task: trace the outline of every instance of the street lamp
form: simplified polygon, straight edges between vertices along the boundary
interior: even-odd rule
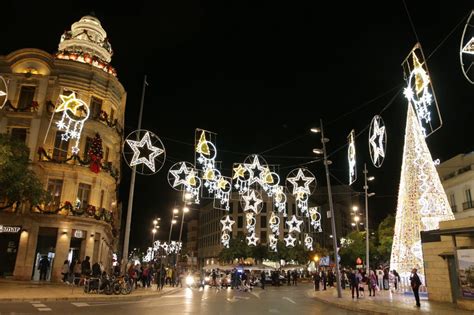
[[[334,255],[334,259],[336,266],[336,274],[337,286],[338,298],[342,298],[341,283],[339,265],[337,249],[337,240],[336,233],[335,218],[331,188],[330,180],[330,176],[329,172],[328,165],[333,164],[327,159],[326,144],[330,140],[324,137],[323,123],[321,118],[320,123],[320,128],[312,128],[310,131],[314,133],[321,132],[321,142],[323,147],[322,151],[325,168],[327,185],[328,193],[329,204],[331,217],[331,224],[333,245]]]
[[[368,172],[366,167],[366,163],[364,163],[364,171],[363,169],[364,177],[364,188],[363,186],[365,193],[365,215],[366,221],[365,225],[366,235],[366,272],[368,275],[370,270],[369,261],[369,231],[368,212],[368,198],[376,194],[374,193],[368,193],[368,181],[371,181],[375,179],[373,176],[367,177]]]
[[[359,230],[359,224],[360,218],[357,214],[354,218],[354,221],[356,225],[357,229],[358,232]]]
[[[173,218],[171,221],[170,228],[169,238],[169,242],[168,243],[172,242],[171,241],[171,236],[174,223],[175,225],[177,221]]]

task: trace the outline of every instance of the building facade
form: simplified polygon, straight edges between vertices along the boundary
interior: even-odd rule
[[[464,218],[474,216],[474,203],[472,199],[471,190],[474,189],[474,151],[466,154],[459,154],[437,166],[437,170],[449,201],[453,213],[456,219]]]
[[[58,52],[54,55],[38,49],[20,49],[0,58],[0,73],[7,81],[7,101],[0,111],[0,132],[25,142],[30,151],[31,166],[52,196],[52,200],[48,204],[32,205],[21,205],[9,200],[0,201],[0,257],[0,261],[9,261],[1,267],[0,274],[24,280],[38,280],[38,266],[40,258],[47,256],[50,263],[47,279],[57,281],[61,278],[60,270],[65,260],[81,260],[90,255],[91,263],[102,262],[107,269],[111,267],[113,253],[117,247],[121,215],[118,204],[118,185],[120,181],[121,146],[123,139],[123,130],[126,99],[126,92],[110,63],[113,52],[98,18],[86,15],[61,36]],[[76,98],[88,106],[67,107],[64,99]],[[71,119],[67,124],[60,125],[64,118]],[[79,122],[78,128],[67,131]]]

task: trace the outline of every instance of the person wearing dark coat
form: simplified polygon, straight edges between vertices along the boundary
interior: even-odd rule
[[[42,259],[40,260],[38,269],[40,270],[40,280],[46,280],[46,276],[48,271],[50,267],[50,263],[48,257],[46,256],[42,256]]]
[[[265,289],[265,280],[266,276],[264,271],[262,271],[260,277],[261,285],[262,289]]]
[[[410,277],[410,281],[411,285],[415,298],[416,302],[416,306],[418,307],[422,306],[420,305],[419,292],[419,288],[421,285],[421,281],[417,273],[417,269],[415,267],[412,271],[412,275]]]
[[[314,276],[313,277],[315,289],[315,291],[319,291],[320,289],[320,280],[321,280],[320,276],[318,272],[315,272]]]
[[[81,271],[82,275],[90,275],[91,269],[90,261],[90,257],[88,256],[86,256],[85,260],[82,262],[81,267]]]

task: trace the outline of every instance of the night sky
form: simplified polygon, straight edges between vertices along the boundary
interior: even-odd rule
[[[93,11],[106,31],[114,51],[112,62],[128,94],[125,125],[127,134],[136,128],[144,73],[148,76],[143,126],[160,136],[166,148],[169,160],[158,174],[149,177],[137,176],[130,248],[142,246],[151,241],[151,219],[160,215],[164,223],[156,238],[167,239],[170,213],[179,196],[167,184],[167,171],[174,162],[183,160],[194,162],[193,145],[195,127],[217,132],[218,160],[223,161],[223,175],[231,176],[231,163],[243,161],[247,154],[260,153],[279,146],[263,154],[269,164],[280,164],[282,178],[296,165],[315,159],[311,149],[320,146],[319,136],[310,134],[308,128],[318,125],[321,117],[324,121],[329,153],[341,149],[332,155],[332,184],[347,183],[346,138],[351,129],[362,131],[404,85],[401,63],[417,42],[402,1],[363,2],[309,1],[305,5],[295,1],[260,3],[256,1],[138,1],[128,2],[126,6],[114,4],[93,7],[86,2],[49,2],[40,1],[3,3],[0,54],[7,54],[17,49],[29,47],[39,48],[52,53],[56,52],[61,34],[74,22]],[[459,46],[462,30],[472,7],[472,1],[406,1],[425,56],[430,56],[428,64],[444,124],[442,128],[427,139],[433,158],[443,161],[457,154],[473,151],[473,88],[462,75],[459,62]],[[388,153],[382,168],[373,168],[368,154],[367,131],[357,138],[359,179],[353,186],[354,191],[362,191],[363,182],[362,165],[367,162],[370,174],[377,178],[369,187],[377,195],[369,200],[371,217],[376,222],[395,212],[402,156],[407,103],[400,92],[392,104],[382,114],[388,133]],[[130,171],[124,163],[124,175],[120,189],[124,212],[127,207]],[[321,184],[325,185],[324,169],[320,162],[309,166]]]

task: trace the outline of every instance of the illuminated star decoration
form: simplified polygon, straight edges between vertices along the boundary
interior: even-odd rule
[[[313,239],[309,234],[305,234],[304,242],[305,246],[308,251],[312,251],[313,249]]]
[[[251,212],[247,213],[246,214],[246,228],[247,232],[252,233],[255,231],[255,227],[256,223],[255,214]]]
[[[200,195],[201,179],[197,176],[196,175],[196,171],[193,169],[191,169],[186,177],[185,184],[185,192],[183,196],[184,201],[190,201],[196,204],[199,204],[200,200]],[[191,195],[188,197],[189,193]]]
[[[277,252],[277,250],[278,238],[273,234],[269,234],[269,248],[271,252]]]
[[[232,225],[236,222],[228,215],[227,215],[223,217],[225,218],[220,220],[220,221],[222,225],[222,231],[227,231],[232,232]]]
[[[302,223],[303,225],[303,220],[298,220],[296,216],[294,215],[292,215],[291,220],[289,220],[285,223],[288,225],[289,229],[289,233],[291,233],[295,231],[297,232],[301,232],[300,227]]]
[[[321,232],[322,231],[321,226],[321,216],[319,212],[318,211],[318,207],[310,207],[309,209],[310,219],[310,223],[317,232]]]
[[[214,208],[230,211],[230,199],[232,188],[232,180],[230,177],[220,176],[219,177],[216,181],[216,183],[215,187],[216,191],[214,197]]]
[[[305,169],[300,168],[289,173],[291,174],[297,171],[297,175],[293,177],[287,177],[287,181],[293,186],[292,193],[295,197],[297,202],[297,207],[306,212],[308,205],[308,199],[311,192],[310,184],[316,181],[311,172]],[[306,177],[305,172],[312,175]]]
[[[152,145],[149,132],[147,131],[143,137],[140,141],[136,141],[127,139],[126,141],[129,146],[133,150],[134,154],[130,163],[130,167],[137,165],[144,164],[153,172],[155,172],[155,158],[164,153],[164,150],[158,147]],[[152,152],[146,157],[140,157],[140,152],[139,148],[143,148],[146,144],[147,150]]]
[[[253,160],[251,164],[244,163],[245,168],[248,170],[250,176],[249,177],[249,185],[251,185],[255,183],[258,183],[261,187],[265,189],[266,185],[265,179],[264,176],[265,176],[268,169],[266,166],[261,164],[258,155],[253,155]]]
[[[284,238],[285,244],[286,242],[286,247],[293,247],[295,246],[296,238],[294,237],[290,234],[288,234],[287,237]]]
[[[420,62],[416,54],[412,52],[413,60],[413,69],[410,74],[407,87],[404,90],[404,95],[415,108],[415,111],[421,127],[422,133],[425,137],[429,136],[428,135],[424,126],[430,124],[431,120],[431,113],[429,107],[433,101],[433,96],[429,90],[430,78],[429,76],[423,67],[423,63]]]
[[[352,130],[349,135],[348,138],[348,154],[349,174],[349,185],[356,181],[357,177],[356,164],[356,159],[355,138],[355,132],[356,131]]]
[[[469,75],[469,70],[474,66],[474,62],[472,58],[474,55],[474,36],[472,36],[472,32],[474,27],[474,10],[472,10],[467,20],[462,34],[461,41],[460,57],[461,69],[465,77],[469,83],[474,84],[474,78],[472,75],[473,71]],[[471,36],[467,43],[464,39],[467,34],[467,38]],[[464,55],[468,55],[466,59],[464,61]],[[466,42],[465,46],[462,44]]]
[[[378,115],[373,117],[370,127],[369,136],[369,140],[370,150],[371,159],[375,167],[381,167],[385,157],[386,137],[386,130],[382,118]]]
[[[244,211],[252,211],[256,214],[260,213],[260,208],[263,201],[258,197],[256,196],[256,192],[257,191],[253,190],[247,195],[242,197],[245,203]]]
[[[72,148],[72,153],[76,155],[79,151],[79,144],[82,131],[85,122],[88,118],[90,113],[89,107],[81,100],[76,98],[74,91],[69,96],[59,95],[62,102],[54,112],[64,112],[61,118],[56,124],[60,131],[65,130],[61,137],[62,141],[67,141],[70,139],[76,139],[76,143]]]
[[[279,230],[280,220],[279,216],[272,212],[269,221],[269,225],[271,229],[273,234],[277,235],[279,234]]]
[[[188,176],[190,173],[192,169],[188,168],[188,167],[185,162],[178,162],[170,168],[169,173],[170,174],[174,177],[174,179],[173,183],[170,183],[173,189],[174,188],[175,188],[179,190],[184,190],[187,185],[189,184],[188,181]],[[179,168],[175,167],[179,166]]]
[[[0,77],[0,109],[2,109],[8,99],[8,86],[5,79],[1,76]]]
[[[249,234],[251,235],[246,237],[247,241],[247,244],[250,246],[255,246],[257,245],[257,241],[260,239],[256,237],[255,233],[251,233],[253,234]]]
[[[249,180],[245,178],[245,173],[247,172],[248,173],[247,169],[241,164],[237,164],[236,168],[234,163],[233,171],[233,175],[232,178],[235,182],[234,187],[238,190],[239,194],[242,194],[249,190]]]
[[[284,192],[284,187],[282,186],[277,186],[274,193],[273,198],[274,205],[278,212],[283,214],[284,217],[287,217],[286,204],[287,198],[285,193]]]

